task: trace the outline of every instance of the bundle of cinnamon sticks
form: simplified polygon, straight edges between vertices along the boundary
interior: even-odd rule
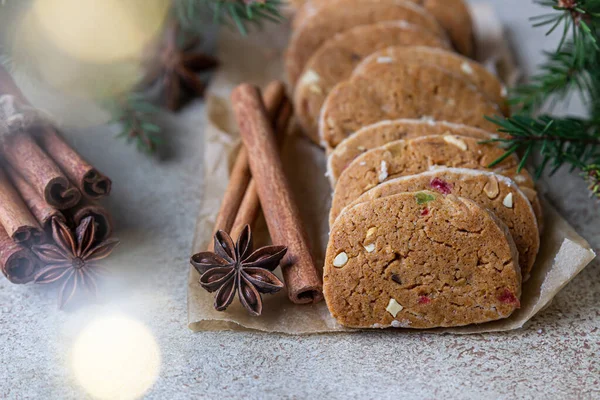
[[[110,194],[111,180],[92,166],[67,144],[56,129],[38,114],[21,92],[8,72],[0,65],[0,267],[4,275],[13,283],[26,283],[32,281],[40,262],[29,249],[33,245],[49,241],[49,231],[53,219],[70,222],[74,225],[87,216],[93,216],[101,237],[106,238],[112,233],[112,221],[107,211],[95,201]]]
[[[233,238],[237,237],[245,225],[253,225],[262,209],[273,244],[287,246],[288,252],[280,265],[290,300],[297,304],[315,303],[322,300],[322,280],[321,275],[314,262],[308,244],[307,236],[283,169],[279,153],[293,112],[291,104],[285,93],[285,88],[282,82],[276,81],[269,84],[262,95],[259,89],[249,84],[243,84],[236,88],[232,95],[232,103],[243,141],[243,145],[234,164],[228,186],[215,225],[215,230],[223,230],[230,233]]]

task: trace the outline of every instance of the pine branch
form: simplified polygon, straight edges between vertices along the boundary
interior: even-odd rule
[[[538,179],[544,171],[549,170],[551,175],[563,166],[568,166],[573,170],[578,169],[588,183],[592,195],[600,197],[600,0],[540,0],[535,2],[552,8],[553,12],[534,18],[534,26],[547,26],[549,34],[556,30],[563,30],[556,52],[545,53],[547,61],[541,65],[539,72],[530,79],[529,83],[520,86],[511,91],[509,102],[514,106],[518,114],[511,118],[488,118],[499,126],[499,131],[510,135],[509,139],[494,139],[493,142],[499,142],[507,149],[505,154],[490,165],[495,165],[513,153],[523,154],[519,169],[524,167],[534,153],[539,153],[541,160],[535,174]],[[578,93],[589,110],[589,118],[559,118],[548,115],[535,116],[545,106],[550,104],[550,110],[560,101],[568,100],[573,93]]]
[[[535,2],[553,9],[552,13],[531,18],[534,22],[534,27],[550,26],[547,35],[558,29],[562,30],[561,38],[557,49],[554,53],[546,52],[547,61],[541,65],[539,73],[530,78],[530,82],[511,91],[509,102],[521,113],[532,114],[550,100],[552,107],[558,102],[567,99],[572,92],[578,91],[585,101],[589,99],[590,83],[590,71],[594,71],[600,66],[598,36],[600,25],[600,0],[539,0]]]
[[[279,10],[283,4],[283,0],[174,0],[174,14],[184,30],[198,32],[202,26],[199,21],[206,21],[209,15],[215,24],[221,24],[235,26],[241,34],[246,35],[248,31],[248,24],[260,25],[262,21],[266,20],[274,22],[280,22],[284,19]]]
[[[150,120],[151,115],[157,113],[159,109],[147,101],[143,94],[132,92],[121,97],[113,99],[106,105],[111,114],[112,118],[111,122],[120,124],[122,128],[121,132],[117,136],[125,139],[127,143],[135,142],[137,149],[149,153],[154,153],[162,140],[159,136],[161,132],[161,128]]]
[[[506,139],[500,138],[491,140],[486,142],[500,142],[507,150],[504,156],[490,164],[491,168],[510,155],[517,152],[523,152],[523,157],[519,166],[519,171],[523,168],[531,155],[535,152],[541,154],[541,163],[536,170],[536,179],[547,169],[551,169],[551,174],[555,173],[560,167],[566,164],[573,169],[579,169],[585,172],[590,165],[600,164],[600,132],[597,125],[592,124],[587,120],[575,118],[563,118],[559,119],[548,116],[542,116],[538,118],[534,118],[523,116],[517,116],[505,119],[493,118],[488,118],[499,126],[499,131],[511,135]]]

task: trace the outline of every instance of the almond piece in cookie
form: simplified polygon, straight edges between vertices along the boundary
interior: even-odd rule
[[[324,294],[330,313],[343,326],[354,328],[396,327],[421,329],[461,326],[488,322],[508,317],[520,306],[521,280],[517,249],[506,226],[489,211],[470,200],[457,196],[426,191],[396,194],[359,204],[347,210],[332,227],[324,267]],[[368,230],[377,226],[377,234],[364,243]],[[344,254],[345,263],[341,266],[333,265],[339,254]],[[374,250],[370,252],[364,248],[374,244]]]

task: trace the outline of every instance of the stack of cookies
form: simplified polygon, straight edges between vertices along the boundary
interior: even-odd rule
[[[330,220],[331,232],[324,269],[324,293],[331,314],[344,326],[359,328],[405,327],[410,328],[449,327],[488,322],[510,316],[520,306],[521,284],[532,272],[539,247],[542,213],[532,177],[521,166],[516,156],[505,157],[491,169],[487,166],[504,156],[504,150],[489,140],[502,135],[484,116],[507,115],[506,91],[496,76],[472,59],[474,48],[472,21],[463,0],[311,0],[298,6],[286,58],[287,75],[294,92],[297,118],[305,134],[328,152],[328,176],[334,189]]]

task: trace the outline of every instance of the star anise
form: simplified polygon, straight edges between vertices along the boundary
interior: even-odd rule
[[[214,246],[215,252],[202,252],[192,256],[191,263],[201,275],[200,283],[203,288],[212,293],[216,291],[214,306],[217,311],[224,311],[231,304],[237,291],[241,303],[251,315],[258,316],[262,314],[262,302],[261,293],[273,294],[282,289],[284,285],[279,278],[272,273],[277,267],[287,251],[285,246],[268,246],[260,248],[253,252],[252,235],[249,226],[245,226],[235,245],[231,237],[225,231],[218,231],[214,238]]]
[[[174,23],[167,28],[165,40],[147,64],[147,71],[142,83],[149,86],[160,84],[164,101],[167,108],[173,111],[177,111],[189,100],[196,97],[203,97],[206,86],[197,74],[214,69],[218,64],[217,59],[197,51],[200,40],[198,36],[188,38],[183,45],[179,45],[180,32],[179,25]]]
[[[97,278],[106,272],[104,268],[94,265],[93,262],[107,257],[119,243],[117,239],[109,239],[99,242],[97,238],[96,225],[92,216],[82,220],[74,232],[63,222],[55,218],[52,222],[52,243],[33,246],[32,250],[45,265],[38,272],[33,279],[35,283],[44,284],[62,281],[63,283],[59,293],[59,307],[63,308],[74,296],[77,291],[82,287],[86,288],[94,297],[97,292]]]

